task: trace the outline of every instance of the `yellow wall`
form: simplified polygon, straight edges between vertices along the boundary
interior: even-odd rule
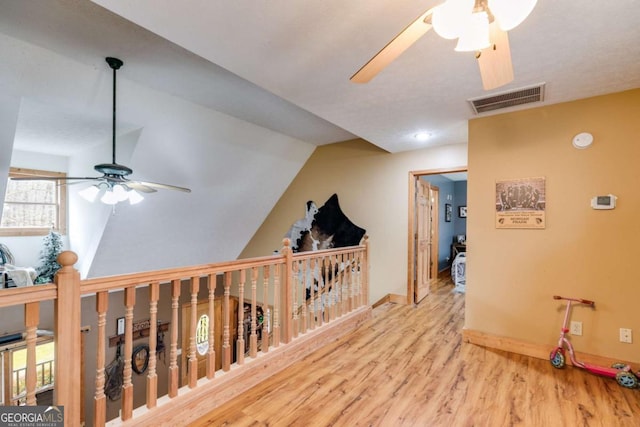
[[[640,281],[637,245],[640,240],[640,89],[625,92],[472,120],[469,124],[468,237],[469,245],[465,328],[553,347],[562,319],[561,304],[551,299],[553,294],[596,300],[596,310],[577,307],[572,318],[583,322],[583,336],[571,338],[577,350],[592,354],[633,361],[640,361]],[[546,177],[546,230],[507,230],[494,228],[496,181],[541,176]],[[589,206],[593,195],[616,194],[618,205],[615,210],[597,211]],[[572,147],[572,137],[581,132],[591,132],[595,141],[590,148],[581,151]],[[633,328],[634,344],[618,343],[619,327]]]
[[[370,289],[370,302],[375,302],[389,293],[403,295],[407,292],[408,239],[408,207],[409,171],[458,167],[466,165],[467,145],[463,144],[392,154],[386,152],[362,140],[356,140],[318,147],[286,191],[242,253],[241,258],[266,255],[281,248],[284,235],[295,221],[304,217],[306,202],[313,199],[320,207],[333,193],[338,194],[340,205],[343,211],[352,222],[365,229],[370,237],[371,284]]]

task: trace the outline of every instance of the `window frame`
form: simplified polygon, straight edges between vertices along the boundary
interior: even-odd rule
[[[22,339],[21,340],[7,343],[0,347],[1,359],[2,381],[1,385],[3,401],[4,405],[20,405],[26,402],[26,392],[15,394],[16,388],[20,391],[20,387],[15,381],[17,372],[27,369],[25,367],[16,369],[14,363],[15,353],[19,351],[26,351],[27,345],[26,340]],[[55,352],[55,345],[52,359],[42,357],[38,358],[38,346],[54,344],[54,336],[40,336],[36,338],[36,372],[38,377],[44,378],[44,363],[52,362],[49,374],[51,382],[42,385],[38,388],[36,383],[36,395],[48,390],[55,389],[55,365],[56,361]],[[39,365],[43,368],[38,369]]]
[[[54,225],[53,230],[62,235],[66,235],[67,229],[67,185],[56,185],[57,200],[56,207],[58,224]],[[51,227],[4,227],[0,226],[0,236],[41,236],[46,235],[51,231]],[[9,174],[9,178],[16,177],[43,177],[64,178],[68,175],[63,172],[59,172],[22,168],[10,167]],[[3,198],[2,209],[4,209],[5,200]],[[3,213],[0,209],[0,215]]]

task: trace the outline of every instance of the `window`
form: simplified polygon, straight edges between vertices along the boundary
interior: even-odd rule
[[[20,341],[8,345],[2,349],[1,356],[3,377],[2,378],[2,396],[4,405],[22,405],[26,404],[26,366],[27,362],[26,345],[25,341]],[[55,361],[54,354],[55,347],[52,337],[39,337],[36,346],[36,393],[38,394],[54,388]]]
[[[58,185],[58,181],[41,180],[15,181],[9,179],[7,186],[0,224],[0,236],[17,236],[44,235],[48,233],[51,228],[62,234],[66,234],[66,185]],[[65,177],[66,173],[15,168],[10,168],[9,177],[25,177],[34,176]]]

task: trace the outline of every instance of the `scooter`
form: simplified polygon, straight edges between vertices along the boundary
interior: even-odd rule
[[[577,360],[570,340],[565,336],[569,331],[568,325],[572,302],[594,307],[596,302],[584,299],[563,297],[555,295],[552,299],[568,301],[558,343],[558,346],[553,349],[550,354],[550,362],[554,367],[559,369],[565,367],[565,349],[568,350],[570,359],[573,365],[586,370],[592,373],[616,379],[619,385],[628,388],[637,388],[640,382],[640,371],[633,373],[629,365],[622,363],[616,363],[609,367],[599,366],[586,363]]]

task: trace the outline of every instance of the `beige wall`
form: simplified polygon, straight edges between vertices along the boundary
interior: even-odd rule
[[[466,166],[467,145],[463,144],[391,154],[380,149],[362,140],[356,140],[318,147],[293,181],[242,253],[241,258],[266,255],[281,248],[283,237],[293,223],[304,216],[306,201],[313,200],[320,206],[334,193],[338,194],[340,205],[344,213],[357,225],[366,229],[370,239],[371,282],[370,299],[372,303],[390,293],[405,295],[407,290],[408,234],[408,171],[450,168]]]
[[[620,93],[473,120],[469,123],[468,234],[469,244],[466,311],[466,328],[553,347],[562,319],[561,304],[551,299],[553,294],[596,300],[596,310],[580,307],[574,310],[573,319],[583,321],[583,336],[571,338],[577,349],[592,354],[632,361],[640,361],[640,284],[636,246],[640,238],[640,89]],[[495,180],[546,176],[546,230],[507,230],[495,228]],[[609,193],[619,197],[616,210],[598,211],[590,208],[590,198]],[[594,144],[584,151],[572,148],[572,137],[581,131],[594,134]],[[634,344],[618,343],[619,327],[633,328]]]

